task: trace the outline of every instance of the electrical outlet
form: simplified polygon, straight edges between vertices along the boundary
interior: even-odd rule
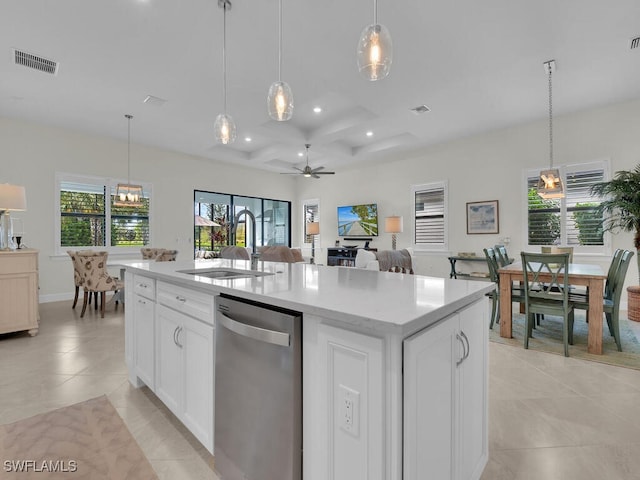
[[[342,429],[352,435],[357,437],[359,434],[360,398],[360,393],[341,384],[339,387],[339,396],[340,413],[339,424]]]

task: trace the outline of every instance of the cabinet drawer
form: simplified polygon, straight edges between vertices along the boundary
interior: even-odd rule
[[[0,274],[11,274],[33,272],[37,272],[37,257],[35,254],[31,255],[16,254],[11,252],[4,254],[0,257]]]
[[[213,325],[214,306],[213,293],[209,294],[190,290],[186,288],[163,282],[158,282],[157,287],[157,299],[158,303],[201,320],[208,324]]]
[[[133,290],[135,294],[140,295],[151,300],[155,300],[156,296],[155,287],[155,280],[147,277],[135,274],[133,277],[134,281],[134,285]]]

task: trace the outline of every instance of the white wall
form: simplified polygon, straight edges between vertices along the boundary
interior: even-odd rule
[[[337,238],[336,206],[376,201],[379,210],[380,234],[370,246],[388,250],[391,246],[391,235],[383,232],[384,216],[398,214],[404,216],[404,232],[398,235],[398,248],[411,247],[413,234],[411,185],[447,180],[449,187],[449,216],[450,252],[473,251],[482,255],[482,248],[499,243],[501,238],[510,236],[509,254],[516,257],[526,245],[526,217],[523,204],[523,177],[525,168],[549,167],[548,124],[545,120],[456,140],[404,156],[392,163],[370,165],[365,162],[348,171],[340,171],[334,176],[317,179],[298,179],[297,207],[304,198],[319,198],[321,231],[322,263],[326,261],[325,247],[332,246]],[[554,165],[569,164],[609,158],[612,172],[634,168],[640,161],[640,136],[638,128],[640,101],[634,101],[554,118]],[[496,235],[466,235],[466,201],[499,200],[500,233]],[[449,267],[446,253],[418,256],[416,273],[448,277]],[[633,249],[632,234],[614,235],[613,248]],[[577,257],[577,260],[598,262],[608,269],[609,256],[601,257]],[[638,284],[638,270],[631,266],[627,278],[627,284]],[[300,238],[301,226],[294,226],[294,245]]]
[[[10,183],[26,186],[28,211],[14,212],[13,216],[23,219],[25,234],[23,241],[27,246],[39,250],[40,288],[41,302],[68,298],[73,291],[73,273],[69,257],[55,257],[55,218],[58,213],[54,210],[55,192],[55,172],[63,172],[126,179],[127,173],[127,142],[17,120],[0,118],[0,183]],[[273,198],[290,201],[294,199],[295,181],[290,177],[138,145],[131,142],[131,179],[153,183],[154,216],[152,226],[152,245],[179,250],[179,256],[193,257],[193,189]]]

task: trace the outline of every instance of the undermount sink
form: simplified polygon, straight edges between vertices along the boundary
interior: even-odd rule
[[[246,278],[274,275],[274,273],[249,270],[232,269],[224,268],[210,268],[206,269],[200,269],[180,270],[176,272],[215,279],[223,279]]]

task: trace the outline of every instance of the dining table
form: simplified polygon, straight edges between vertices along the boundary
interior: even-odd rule
[[[569,285],[587,286],[589,294],[589,307],[587,315],[588,323],[588,339],[587,352],[593,354],[602,354],[603,318],[603,303],[604,287],[607,277],[600,265],[593,264],[571,263],[568,265]],[[512,281],[523,282],[524,278],[522,262],[516,262],[499,269],[500,301],[500,336],[506,338],[512,338],[512,303],[511,299]],[[551,274],[540,273],[539,278],[542,282],[551,280]],[[560,279],[564,278],[560,275]]]

